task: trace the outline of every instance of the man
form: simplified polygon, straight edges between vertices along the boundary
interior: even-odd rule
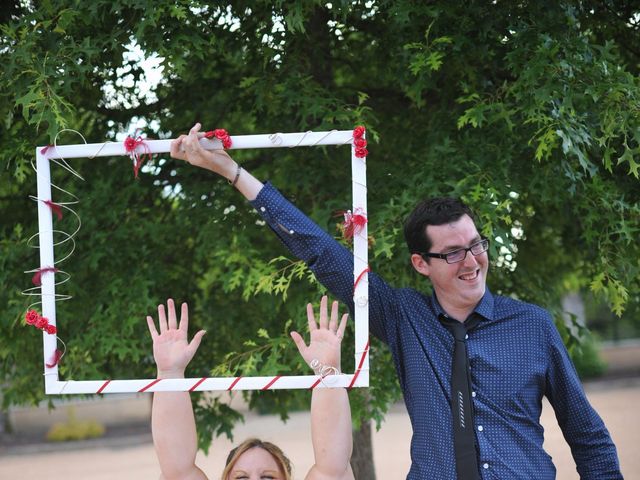
[[[405,234],[414,269],[431,280],[434,292],[430,297],[414,290],[393,288],[374,273],[369,274],[369,315],[371,332],[390,347],[413,428],[411,447],[412,466],[407,479],[555,479],[555,467],[543,448],[543,429],[539,422],[542,396],[549,399],[583,479],[621,479],[616,450],[602,421],[590,405],[550,315],[539,307],[492,294],[486,288],[488,240],[480,237],[469,208],[455,199],[436,199],[420,203],[406,221]],[[199,145],[200,125],[196,124],[189,134],[181,136],[172,143],[171,156],[212,171],[224,177],[250,201],[289,250],[307,263],[320,282],[344,303],[353,307],[353,255],[297,209],[268,183],[264,185],[234,162],[223,150],[207,152]]]

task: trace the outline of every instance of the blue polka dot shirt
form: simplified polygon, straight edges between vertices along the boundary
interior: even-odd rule
[[[602,420],[589,403],[566,350],[549,314],[542,308],[505,297],[492,295],[488,290],[474,311],[482,317],[477,327],[468,333],[467,341],[475,416],[474,422],[481,479],[555,479],[556,471],[551,458],[543,449],[543,427],[539,424],[543,395],[549,399],[582,479],[621,479],[616,449]],[[454,338],[437,318],[443,312],[436,298],[408,288],[393,288],[374,273],[369,273],[369,304],[370,332],[390,347],[413,430],[411,449],[412,464],[407,480],[456,479],[450,399],[450,383]],[[267,183],[252,204],[290,251],[308,264],[322,284],[336,297],[353,309],[353,255],[282,196],[271,184]]]

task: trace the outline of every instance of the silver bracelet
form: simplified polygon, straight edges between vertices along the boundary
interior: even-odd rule
[[[229,180],[228,179],[229,184],[233,187],[235,187],[239,179],[242,168],[239,164],[237,164],[237,168],[234,180],[233,181]]]
[[[336,367],[322,364],[318,359],[312,359],[309,365],[314,372],[314,374],[324,378],[330,375],[340,375],[340,370]]]

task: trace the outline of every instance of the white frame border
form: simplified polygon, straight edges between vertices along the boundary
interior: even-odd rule
[[[57,345],[56,336],[43,332],[43,362],[46,394],[93,394],[166,391],[218,391],[328,388],[342,387],[369,387],[368,278],[368,248],[367,225],[353,238],[354,270],[354,293],[355,359],[354,373],[337,375],[322,379],[315,375],[255,377],[213,377],[178,379],[151,379],[63,381],[59,379],[57,366],[47,368],[47,359],[54,356]],[[50,160],[89,157],[130,156],[122,142],[41,147],[36,148],[39,235],[40,269],[54,265],[53,214],[44,201],[53,200],[51,192]],[[333,130],[321,132],[280,133],[256,135],[232,136],[232,149],[273,148],[353,144],[353,130]],[[351,152],[353,212],[359,209],[367,213],[366,158],[355,157],[355,149],[351,146]],[[41,278],[42,315],[48,319],[50,324],[56,325],[55,286],[55,273],[51,272]],[[137,154],[169,153],[171,140],[144,140],[144,146],[137,146]],[[222,149],[220,141],[203,139],[201,143],[205,149]]]

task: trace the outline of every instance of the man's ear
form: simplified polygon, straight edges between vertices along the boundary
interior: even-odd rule
[[[414,269],[420,274],[425,276],[429,276],[430,272],[430,266],[428,262],[420,255],[416,253],[411,255],[411,262]]]

